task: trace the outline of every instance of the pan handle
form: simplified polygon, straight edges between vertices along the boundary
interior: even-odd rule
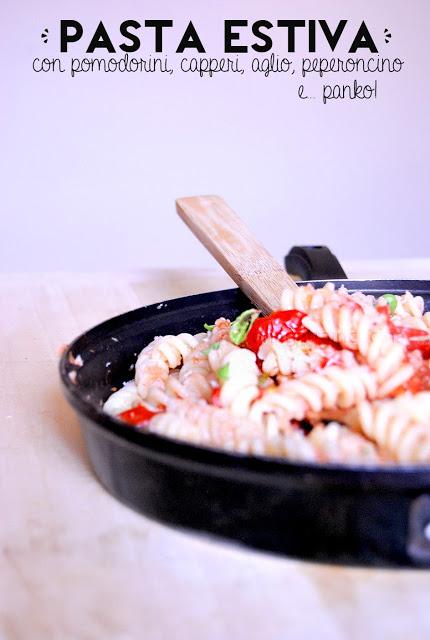
[[[321,280],[346,279],[347,276],[338,260],[328,247],[324,246],[293,246],[285,257],[284,261],[287,272],[304,280]]]
[[[409,557],[414,563],[429,566],[430,562],[430,495],[424,494],[413,500],[409,512],[408,534],[407,545],[407,552]]]

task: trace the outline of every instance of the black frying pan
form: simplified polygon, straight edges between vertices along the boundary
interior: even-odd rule
[[[430,466],[376,467],[311,465],[270,458],[247,456],[198,447],[144,432],[125,426],[103,412],[101,408],[112,388],[131,378],[130,367],[135,361],[137,353],[156,335],[201,331],[203,323],[221,316],[233,318],[251,305],[238,288],[177,299],[135,310],[104,322],[76,339],[61,359],[60,371],[67,398],[77,412],[93,469],[103,486],[118,499],[135,509],[160,521],[232,539],[252,547],[312,560],[377,565],[430,567]],[[350,291],[359,290],[379,296],[385,292],[402,293],[407,289],[423,298],[430,308],[430,281],[347,281],[337,280],[338,285],[345,283]],[[293,271],[315,274],[315,264],[302,256]],[[324,265],[327,279],[332,280],[333,266]],[[80,368],[71,362],[80,354],[84,364]],[[326,280],[317,280],[315,286],[323,286]]]

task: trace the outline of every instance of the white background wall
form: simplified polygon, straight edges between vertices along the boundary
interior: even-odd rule
[[[114,7],[105,2],[1,0],[0,54],[2,95],[1,103],[0,208],[3,223],[0,238],[0,269],[4,271],[73,270],[103,270],[155,266],[209,266],[213,262],[176,217],[173,202],[177,196],[210,193],[222,194],[280,259],[292,244],[327,243],[342,258],[428,256],[429,208],[429,2],[425,0],[393,0],[323,1],[237,0],[212,3],[165,0],[125,0]],[[58,25],[61,18],[78,18],[88,29],[84,37],[85,44],[101,18],[119,45],[117,28],[124,19],[173,18],[176,27],[166,36],[166,48],[173,51],[189,18],[194,20],[210,54],[221,54],[222,23],[225,18],[271,19],[300,18],[324,18],[334,24],[343,17],[350,21],[345,42],[363,18],[375,32],[381,45],[383,28],[389,27],[394,38],[381,53],[406,60],[402,74],[386,74],[378,79],[378,100],[323,104],[318,100],[300,102],[295,95],[296,83],[283,77],[229,76],[202,79],[191,76],[88,75],[72,79],[68,74],[35,74],[30,67],[34,56],[58,54]],[[50,27],[51,37],[47,46],[40,42],[42,28]],[[74,55],[83,55],[84,45],[77,44]],[[150,45],[138,54],[149,55]],[[338,52],[345,57],[344,45]]]

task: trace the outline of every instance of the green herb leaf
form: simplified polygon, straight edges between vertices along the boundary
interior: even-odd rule
[[[217,374],[218,378],[222,381],[224,382],[228,380],[229,376],[229,363],[227,363],[217,370]]]
[[[206,323],[204,323],[204,325],[203,325],[205,330],[208,331],[212,331],[214,329],[215,325],[210,325]]]
[[[220,348],[220,342],[216,342],[206,349],[205,348],[202,352],[202,354],[207,355],[212,351],[217,350]]]
[[[231,325],[230,330],[230,339],[234,344],[238,345],[244,342],[252,326],[252,325],[261,312],[255,309],[250,309],[245,311],[236,318]]]
[[[397,307],[397,299],[395,295],[386,293],[382,297],[387,301],[388,307],[389,305],[390,313],[392,314],[394,313]]]

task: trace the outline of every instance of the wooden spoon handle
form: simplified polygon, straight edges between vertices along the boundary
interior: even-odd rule
[[[297,285],[277,261],[273,257],[254,237],[241,220],[222,198],[215,196],[196,196],[176,199],[177,212],[181,218],[253,303],[259,309],[265,313],[269,313],[280,306],[282,290],[288,287],[296,289]]]

